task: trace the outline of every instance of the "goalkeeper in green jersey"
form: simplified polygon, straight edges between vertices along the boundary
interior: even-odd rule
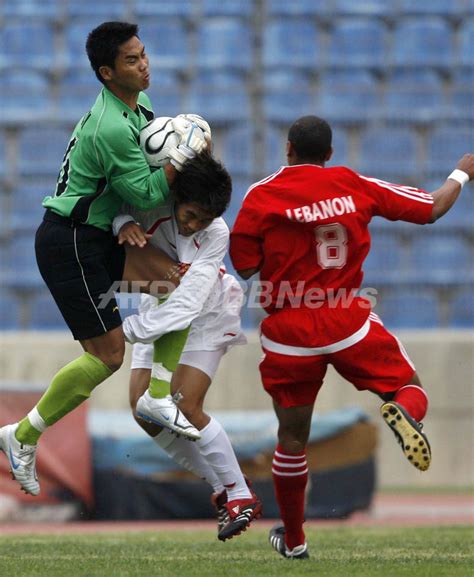
[[[18,423],[0,428],[0,449],[7,455],[13,475],[25,492],[36,496],[40,491],[35,469],[36,447],[41,433],[88,398],[92,390],[121,366],[125,348],[121,317],[115,299],[109,299],[105,306],[101,295],[108,293],[116,281],[140,281],[142,292],[144,282],[167,280],[173,285],[180,283],[177,263],[151,246],[142,248],[118,246],[111,230],[111,224],[124,200],[143,211],[167,202],[170,184],[186,162],[206,147],[207,143],[192,131],[182,131],[180,143],[170,154],[170,164],[152,173],[139,147],[138,140],[140,130],[153,116],[149,100],[142,91],[148,88],[150,79],[148,59],[136,25],[120,22],[106,22],[91,31],[87,38],[86,49],[92,68],[103,87],[93,107],[78,123],[66,150],[54,194],[44,200],[45,216],[36,234],[35,248],[39,269],[75,339],[79,341],[84,352],[57,373],[37,405]]]

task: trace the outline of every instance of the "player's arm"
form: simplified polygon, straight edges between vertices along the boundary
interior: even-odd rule
[[[221,230],[219,235],[211,235],[203,241],[196,256],[186,273],[182,278],[179,285],[165,302],[158,307],[150,307],[142,314],[129,316],[124,320],[123,329],[127,340],[132,343],[137,342],[149,343],[155,341],[164,334],[185,329],[199,316],[217,280],[228,245],[228,233]]]
[[[451,174],[440,188],[432,192],[433,201],[433,205],[430,223],[433,223],[449,211],[457,199],[464,185],[474,178],[474,154],[466,154],[457,164],[456,169]]]
[[[230,245],[229,254],[233,265],[238,274],[242,279],[246,280],[258,272],[261,268],[263,261],[263,240],[261,236],[260,215],[259,211],[254,208],[253,203],[246,199],[239,212],[230,236]]]

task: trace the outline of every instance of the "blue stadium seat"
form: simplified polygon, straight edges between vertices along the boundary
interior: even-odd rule
[[[287,165],[286,152],[286,143],[288,130],[280,126],[272,125],[266,125],[264,133],[264,149],[265,157],[264,161],[263,174],[259,173],[259,178],[262,178],[276,171],[283,165]]]
[[[447,117],[457,121],[474,123],[474,67],[470,68],[458,68],[454,70],[452,77],[451,86],[447,108]],[[474,44],[471,52],[474,52]]]
[[[255,142],[253,131],[253,126],[249,123],[240,123],[223,130],[213,138],[214,144],[214,151],[217,158],[220,158],[232,176],[241,176],[249,177],[252,173],[254,168],[253,163],[255,154],[254,150]]]
[[[439,75],[432,69],[394,69],[387,80],[381,111],[384,119],[388,121],[407,122],[418,124],[430,123],[444,115],[443,84]]]
[[[279,19],[270,21],[263,29],[263,66],[270,68],[274,67],[279,68],[283,67],[304,68],[313,71],[321,56],[320,37],[320,32],[317,26],[313,21],[306,19]]]
[[[430,234],[424,231],[419,237],[415,237],[411,246],[411,255],[412,279],[417,282],[424,282],[442,286],[468,282],[472,281],[474,277],[472,269],[473,261],[473,252],[467,241],[459,236]]]
[[[0,330],[19,330],[21,327],[21,307],[19,299],[11,291],[0,288]]]
[[[54,29],[52,25],[45,21],[35,21],[31,22],[17,22],[13,23],[9,22],[5,23],[0,38],[0,52],[3,56],[4,61],[8,54],[7,65],[19,69],[38,68],[50,70],[55,64],[55,56],[56,52],[54,42]]]
[[[68,14],[73,18],[87,16],[93,16],[96,20],[96,26],[100,24],[102,21],[125,20],[128,15],[128,5],[127,0],[115,0],[107,2],[98,2],[95,0],[68,0],[67,3]]]
[[[2,280],[3,285],[14,290],[31,290],[43,285],[43,281],[40,275],[36,262],[34,243],[34,236],[32,233],[26,236],[15,236],[9,244],[6,260],[6,267],[4,277]]]
[[[42,290],[29,299],[29,311],[28,328],[31,330],[69,330],[53,298],[49,292],[43,292]]]
[[[70,131],[64,128],[43,126],[35,126],[20,130],[18,141],[18,163],[19,171],[22,176],[45,176],[55,178],[59,172],[64,154],[71,135]]]
[[[42,201],[46,196],[54,194],[56,183],[55,179],[41,179],[35,178],[33,182],[22,182],[21,180],[11,193],[11,204],[10,208],[11,220],[11,226],[15,233],[34,232],[38,227],[41,221],[45,211],[42,205]]]
[[[92,107],[102,87],[91,69],[70,69],[59,79],[57,106],[61,117],[76,122]]]
[[[330,160],[327,164],[329,166],[351,166],[350,155],[350,146],[348,133],[343,129],[336,126],[332,130],[332,138],[333,154]]]
[[[18,18],[39,20],[44,19],[55,20],[60,18],[63,14],[64,8],[64,2],[61,0],[43,0],[39,3],[38,0],[11,0],[3,3],[0,12],[4,17],[10,19]]]
[[[6,137],[6,133],[0,129],[0,178],[4,177],[7,171],[7,165],[6,158],[7,152]]]
[[[265,5],[266,16],[279,16],[290,17],[294,16],[298,17],[305,16],[319,16],[329,16],[331,12],[327,2],[324,2],[312,0],[294,0],[290,1],[286,0],[266,0]]]
[[[474,218],[474,196],[468,188],[459,196],[454,206],[440,219],[436,223],[436,227],[447,229],[456,229],[468,233],[472,233]],[[439,179],[437,188],[442,183],[443,179]]]
[[[228,125],[235,122],[250,120],[250,99],[247,85],[240,74],[221,72],[202,71],[195,79],[191,86],[185,105],[186,110],[193,111],[202,115],[212,124]]]
[[[253,63],[253,43],[252,30],[245,21],[234,18],[219,17],[203,20],[198,29],[197,50],[197,68],[223,69],[249,70]]]
[[[473,57],[474,51],[474,18],[464,20],[460,29],[460,45],[459,64],[466,67],[474,68],[474,61]]]
[[[362,15],[365,16],[390,17],[394,15],[396,3],[392,2],[387,2],[387,0],[366,0],[362,1],[346,0],[334,0],[332,8],[334,14],[343,16],[347,15],[356,16]]]
[[[359,149],[360,159],[357,165],[357,170],[364,175],[377,177],[386,180],[403,183],[408,179],[415,176],[418,170],[417,159],[417,140],[415,132],[409,129],[389,128],[371,128],[362,134]]]
[[[263,109],[265,119],[278,123],[291,123],[300,116],[314,113],[315,109],[315,100],[311,83],[310,77],[301,71],[288,69],[289,70],[272,70],[264,72],[263,83]]]
[[[81,68],[85,69],[94,77],[94,73],[91,69],[89,61],[87,56],[85,47],[88,34],[101,22],[94,18],[86,18],[82,17],[73,19],[64,30],[64,39],[65,45],[64,52],[61,63],[65,70],[69,68]]]
[[[371,232],[371,247],[362,267],[364,272],[364,287],[373,282],[377,285],[384,285],[396,283],[401,281],[406,267],[406,258],[405,251],[400,238],[395,231],[389,232]]]
[[[179,76],[176,72],[162,70],[158,69],[151,69],[151,81],[149,89],[146,92],[150,99],[156,116],[174,116],[181,113],[185,110],[183,106],[183,94],[180,81]]]
[[[385,24],[375,19],[356,19],[349,18],[336,21],[330,35],[328,50],[327,63],[330,67],[340,66],[345,67],[360,66],[366,68],[380,68],[385,65],[387,52],[386,48],[387,38],[387,30]]]
[[[393,44],[393,64],[402,67],[416,66],[421,67],[431,66],[444,69],[450,67],[453,63],[453,49],[454,37],[451,27],[444,19],[432,17],[412,18],[403,19],[398,22],[394,31]]]
[[[0,83],[1,87],[0,96],[0,108],[3,114],[3,121],[8,121],[8,123],[22,121],[29,119],[37,120],[43,115],[47,115],[51,112],[50,85],[46,75],[36,70],[25,70],[9,69],[0,73]]]
[[[458,328],[474,328],[474,294],[471,288],[469,289],[460,291],[459,293],[455,295],[450,304],[450,308],[449,325]]]
[[[414,2],[411,0],[399,0],[397,7],[403,15],[412,16],[410,15],[423,16],[436,15],[446,17],[458,17],[462,14],[464,7],[464,0],[431,0],[428,2]]]
[[[378,85],[375,79],[368,70],[356,69],[328,71],[321,75],[317,110],[319,111],[319,115],[325,118],[333,124],[364,124],[369,118],[373,118],[378,112],[379,106],[379,96]]]
[[[202,0],[201,5],[202,14],[207,17],[210,16],[222,16],[249,17],[252,15],[255,9],[255,0],[225,0],[224,2],[221,0]]]
[[[148,21],[144,23],[140,26],[139,34],[150,60],[152,67],[182,70],[191,59],[190,41],[185,24],[180,19],[171,19],[159,18],[156,23]],[[155,82],[159,83],[159,78],[155,78]]]
[[[155,0],[134,0],[133,5],[134,12],[138,18],[138,22],[142,21],[143,18],[156,16],[161,17],[171,16],[190,19],[196,16],[196,3],[191,0],[160,0],[159,2]],[[157,30],[159,29],[159,24]]]
[[[252,182],[252,180],[248,177],[237,177],[233,178],[232,189],[232,196],[230,204],[223,216],[230,230],[231,230],[242,204],[245,195]]]
[[[451,123],[439,125],[435,128],[428,141],[426,169],[428,177],[438,176],[446,178],[456,165],[458,161],[466,152],[474,150],[474,134],[472,129],[464,124]]]
[[[379,313],[382,320],[388,329],[413,329],[438,328],[441,323],[440,312],[437,297],[433,292],[425,289],[421,292],[420,290],[413,290],[402,289],[389,295],[382,294],[378,303],[381,309]]]

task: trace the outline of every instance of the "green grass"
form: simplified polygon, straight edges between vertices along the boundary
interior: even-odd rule
[[[241,536],[226,543],[219,543],[211,531],[174,531],[167,533],[119,533],[84,535],[1,536],[0,541],[0,575],[7,577],[265,577],[293,576],[346,577],[469,577],[474,575],[473,542],[474,531],[472,527],[440,527],[400,529],[364,528],[337,528],[307,529],[311,558],[307,561],[290,561],[284,559],[271,549],[267,541],[267,531],[256,526]]]

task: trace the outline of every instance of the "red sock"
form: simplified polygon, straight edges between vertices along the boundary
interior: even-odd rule
[[[294,454],[285,454],[278,444],[273,459],[272,471],[276,498],[279,506],[281,517],[285,527],[285,541],[288,548],[290,550],[297,546],[305,543],[305,535],[303,530],[305,497],[305,489],[308,478],[308,472],[305,452]]]
[[[419,386],[409,384],[402,387],[396,392],[393,400],[405,408],[409,415],[419,422],[422,421],[426,414],[428,406],[428,398],[426,392]]]

